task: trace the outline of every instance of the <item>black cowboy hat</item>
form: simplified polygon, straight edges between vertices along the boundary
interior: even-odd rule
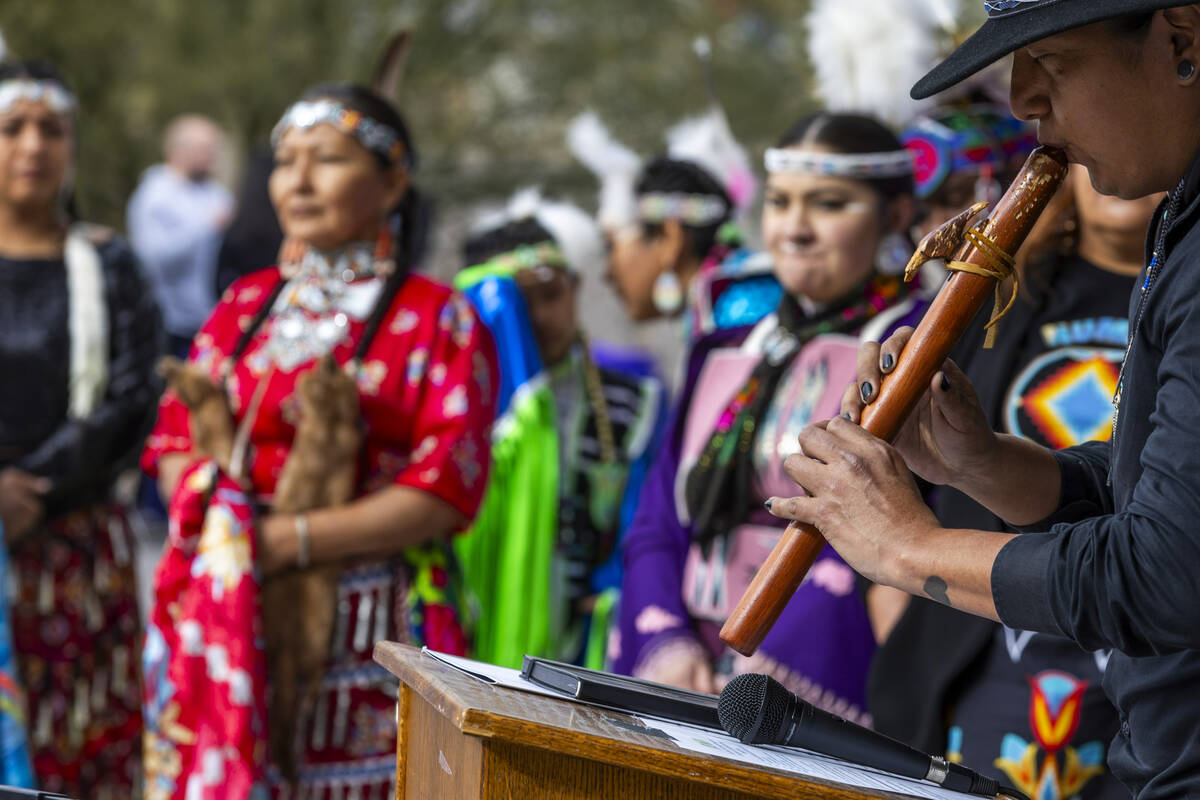
[[[1172,0],[984,0],[988,18],[980,29],[913,86],[911,96],[915,99],[923,99],[945,90],[1008,54],[1036,41],[1071,29],[1107,19],[1188,4]]]

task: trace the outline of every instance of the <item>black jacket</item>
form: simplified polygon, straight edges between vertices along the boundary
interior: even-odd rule
[[[1000,618],[1011,627],[1066,635],[1087,649],[1114,648],[1103,682],[1121,717],[1123,727],[1110,748],[1109,768],[1141,798],[1200,797],[1200,226],[1200,160],[1183,180],[1180,212],[1167,229],[1164,260],[1149,288],[1141,318],[1137,323],[1141,291],[1136,289],[1130,305],[1131,345],[1127,354],[1121,404],[1112,442],[1089,444],[1058,452],[1063,482],[1060,510],[1037,528],[1045,532],[1020,535],[1001,550],[992,570],[992,591]],[[1151,227],[1150,252],[1163,212],[1161,207]]]
[[[105,500],[119,472],[135,464],[145,435],[153,421],[161,385],[153,369],[161,348],[161,325],[157,306],[128,245],[116,236],[96,242],[105,282],[104,299],[108,313],[109,355],[107,392],[86,419],[72,419],[67,416],[70,340],[66,275],[62,262],[0,260],[0,370],[4,375],[4,395],[0,403],[0,467],[13,466],[50,479],[54,488],[45,500],[49,517]]]

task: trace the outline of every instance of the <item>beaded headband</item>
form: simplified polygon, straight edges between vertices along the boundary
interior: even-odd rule
[[[52,111],[58,115],[73,112],[77,105],[75,97],[60,84],[54,81],[19,78],[0,81],[0,113],[7,113],[16,102],[23,100],[42,102]]]
[[[914,121],[900,136],[901,142],[913,153],[915,186],[918,197],[926,197],[937,191],[951,174],[969,170],[979,174],[985,167],[995,172],[1003,172],[1012,162],[1021,160],[1037,146],[1035,127],[1014,118],[1005,108],[983,104],[937,110]]]
[[[272,147],[277,146],[284,133],[292,127],[307,129],[323,123],[329,124],[345,134],[354,136],[365,148],[382,156],[392,163],[403,159],[406,165],[411,166],[411,159],[397,131],[389,126],[332,100],[320,99],[308,101],[300,101],[290,106],[273,130],[271,138]]]
[[[551,241],[545,241],[537,244],[519,246],[513,250],[493,257],[488,263],[496,268],[513,272],[543,266],[566,268],[567,262],[564,254],[558,244]]]
[[[769,173],[802,173],[854,178],[877,178],[912,176],[914,170],[911,153],[907,150],[854,154],[831,153],[792,148],[771,148],[766,151],[764,158],[765,169]]]
[[[714,224],[722,221],[729,216],[731,209],[727,201],[715,195],[705,194],[671,193],[649,192],[638,197],[638,217],[641,222],[658,223],[671,219],[693,226],[700,227]]]
[[[473,271],[510,276],[521,270],[546,266],[567,269],[568,263],[562,250],[557,243],[548,240],[535,244],[520,245],[513,250],[498,254],[484,263],[465,268],[462,272]]]

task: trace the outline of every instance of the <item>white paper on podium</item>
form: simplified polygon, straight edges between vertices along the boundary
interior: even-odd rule
[[[519,670],[494,665],[466,658],[442,653],[423,647],[422,653],[486,683],[492,684],[527,692],[563,699],[572,699],[561,693],[524,679]]]
[[[975,796],[943,789],[927,782],[909,779],[796,748],[746,745],[723,733],[706,728],[683,724],[651,716],[632,714],[650,728],[662,731],[684,750],[779,770],[803,777],[829,781],[865,789],[884,791],[930,800],[961,800]],[[423,653],[484,682],[522,691],[568,700],[573,698],[523,679],[519,670],[497,666],[461,657],[449,655],[423,648]]]
[[[661,730],[673,739],[680,748],[690,751],[783,771],[806,778],[823,780],[865,789],[884,791],[932,800],[961,800],[975,796],[943,789],[927,782],[902,777],[828,757],[799,748],[747,745],[730,736],[719,732],[651,717],[638,716],[647,725]]]

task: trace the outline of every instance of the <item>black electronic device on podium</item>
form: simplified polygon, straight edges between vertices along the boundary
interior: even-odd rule
[[[799,748],[904,777],[927,781],[951,790],[977,796],[1024,798],[1021,794],[963,766],[921,752],[902,743],[805,703],[767,675],[747,674],[734,677],[720,697],[526,655],[521,673],[524,678],[583,702],[725,731],[745,744],[763,744]]]

